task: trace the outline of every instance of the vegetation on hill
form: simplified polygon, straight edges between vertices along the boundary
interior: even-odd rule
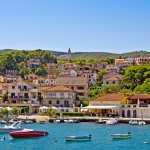
[[[18,50],[9,51],[1,53],[0,54],[0,73],[2,73],[4,74],[6,70],[18,70],[20,75],[23,77],[25,74],[29,74],[31,72],[38,74],[36,75],[41,75],[41,71],[43,71],[45,74],[47,71],[46,64],[49,62],[55,62],[57,61],[54,57],[53,53],[52,53],[48,51],[44,51],[39,49],[40,50],[28,51],[23,50],[17,51]],[[42,65],[38,68],[36,69],[28,68],[26,63],[28,59],[29,60],[31,59],[39,59]]]

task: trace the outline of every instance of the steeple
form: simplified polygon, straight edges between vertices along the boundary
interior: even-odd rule
[[[71,50],[69,46],[68,54],[71,54]]]

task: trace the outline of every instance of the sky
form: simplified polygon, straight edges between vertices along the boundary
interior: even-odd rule
[[[142,50],[150,51],[150,0],[0,0],[0,49],[4,49],[8,48],[13,49],[26,49],[24,50],[42,49],[60,51],[67,52],[70,46],[72,52],[106,52],[121,53]]]

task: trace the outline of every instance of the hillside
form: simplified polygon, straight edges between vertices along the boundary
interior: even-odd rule
[[[72,58],[75,59],[92,59],[107,58],[119,58],[121,56],[122,58],[131,57],[149,56],[150,56],[150,52],[144,51],[135,51],[131,52],[119,54],[106,52],[78,52],[72,53]],[[47,51],[51,52],[56,56],[60,56],[58,55],[66,54],[66,52],[55,51],[49,50],[44,50]],[[0,50],[0,53],[6,53],[10,51],[17,51],[13,49],[2,49],[4,50]]]

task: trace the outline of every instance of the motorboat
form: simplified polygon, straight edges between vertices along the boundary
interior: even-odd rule
[[[118,123],[118,119],[110,119],[106,121],[106,124],[109,125],[117,124]]]
[[[139,125],[138,121],[136,120],[130,120],[129,123],[131,125]]]
[[[139,125],[146,125],[145,121],[139,121]]]
[[[0,127],[0,133],[9,132],[21,130],[25,129],[21,127],[21,123],[22,122],[18,121],[16,122],[11,125],[5,125],[4,127]]]
[[[122,139],[131,138],[131,133],[130,132],[127,134],[113,134],[110,136],[114,139]]]
[[[76,120],[71,119],[67,120],[64,120],[65,123],[78,123],[80,121]]]
[[[66,136],[65,139],[67,141],[90,141],[92,137],[91,135],[87,136]]]
[[[14,138],[29,138],[43,136],[47,136],[48,134],[48,132],[42,131],[38,131],[30,129],[26,129],[22,130],[13,132],[10,132],[10,136]]]
[[[25,120],[25,124],[32,124],[34,122],[31,120]]]
[[[53,123],[57,123],[57,124],[61,122],[61,120],[57,119],[58,120],[54,120]]]
[[[131,120],[129,122],[130,125],[145,125],[146,124],[145,121],[141,121]]]

